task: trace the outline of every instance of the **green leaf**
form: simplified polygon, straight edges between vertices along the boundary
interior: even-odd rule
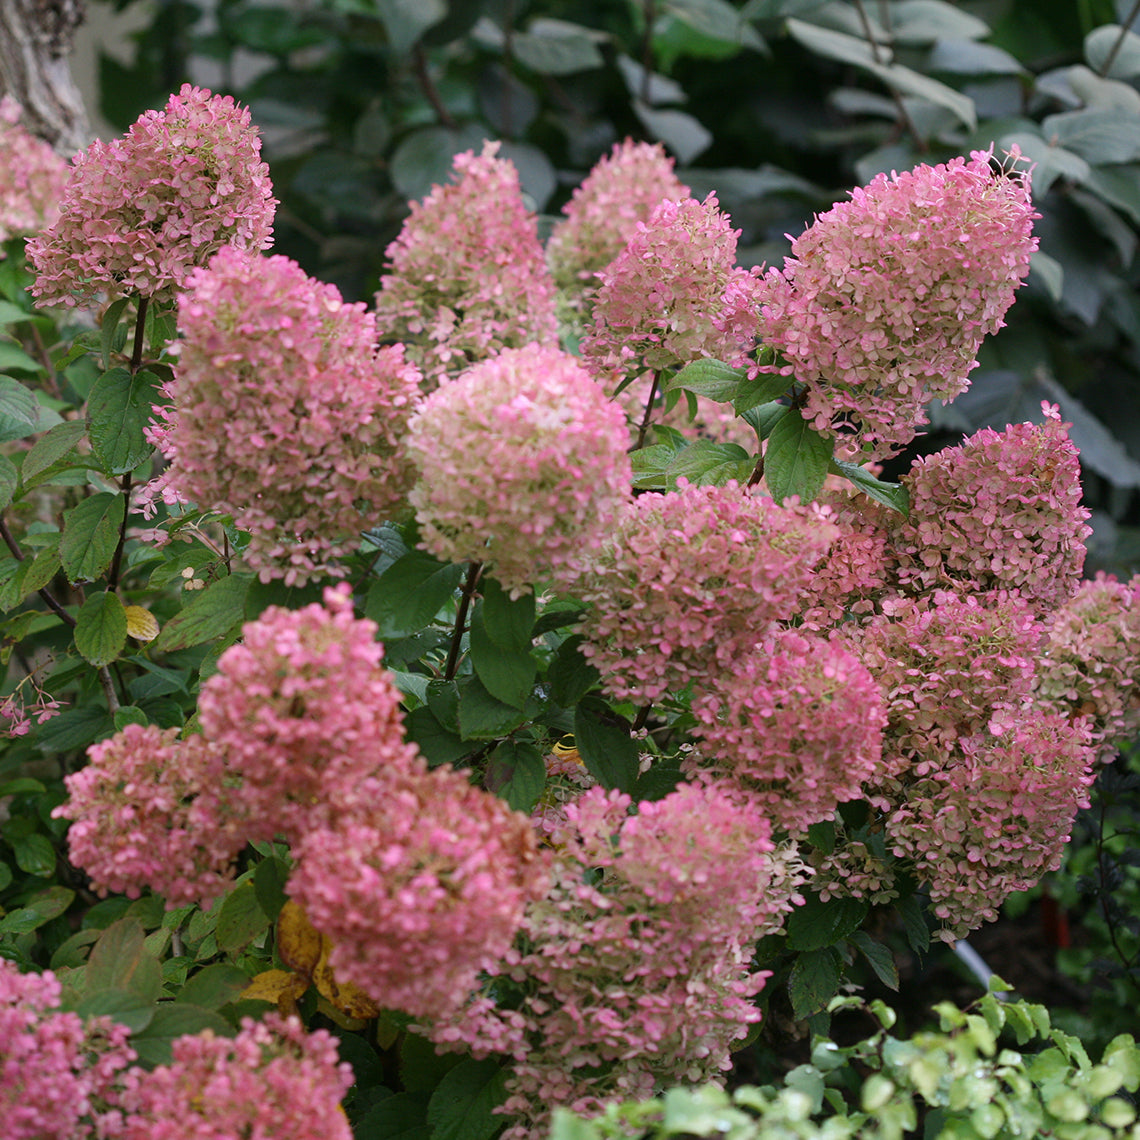
[[[754,30],[743,22],[740,11],[725,0],[664,0],[663,10],[673,16],[701,35],[733,44],[740,44],[748,32],[755,36]]]
[[[155,1003],[127,989],[114,989],[87,990],[74,1011],[83,1018],[106,1016],[128,1028],[132,1035],[144,1031],[151,1023],[156,1011]]]
[[[562,76],[601,67],[604,61],[595,39],[598,34],[589,29],[557,19],[541,19],[533,21],[528,32],[516,33],[512,39],[513,50],[518,60],[531,70],[543,75]]]
[[[6,584],[0,596],[0,608],[11,608],[23,601],[28,595],[45,587],[56,576],[61,566],[58,549],[58,535],[57,542],[39,551],[33,559],[26,559],[20,564],[17,572],[10,582]]]
[[[575,744],[586,768],[607,789],[616,789],[628,793],[632,792],[638,778],[639,750],[630,735],[630,725],[623,718],[609,710],[602,702],[592,700],[588,703],[579,704],[575,711],[574,726]]]
[[[424,551],[412,550],[394,562],[371,586],[364,607],[365,614],[379,625],[378,636],[383,639],[393,639],[411,636],[430,624],[462,581],[467,569],[466,565],[443,563]]]
[[[430,126],[411,132],[397,146],[390,159],[389,173],[397,192],[406,199],[419,199],[428,194],[434,184],[447,184],[452,168],[452,160],[455,155],[470,149],[480,152],[486,129],[473,124],[468,124],[461,128]]]
[[[373,1106],[355,1123],[354,1134],[362,1138],[376,1138],[380,1140],[434,1140],[434,1135],[426,1120],[427,1101],[424,1096],[406,1092],[387,1097]]]
[[[667,390],[680,388],[719,402],[731,402],[736,398],[747,375],[747,369],[732,367],[716,359],[704,358],[687,364],[669,380]]]
[[[892,953],[888,947],[872,938],[863,931],[856,931],[850,939],[868,961],[879,980],[890,989],[896,992],[899,988],[899,975]]]
[[[837,991],[840,978],[840,956],[835,948],[831,946],[801,954],[793,964],[789,980],[789,994],[791,999],[794,1017],[799,1021],[825,1009],[827,1004]]]
[[[0,511],[5,510],[11,503],[19,481],[19,474],[10,459],[6,456],[0,455]]]
[[[177,996],[177,1001],[212,1010],[216,1010],[236,999],[249,984],[250,978],[245,971],[226,963],[214,963],[207,966],[188,980]]]
[[[75,451],[77,444],[85,437],[86,427],[84,421],[64,421],[52,428],[32,446],[25,458],[21,468],[21,477],[26,487],[38,475],[46,471],[66,456]],[[77,453],[74,457],[79,462],[79,457]]]
[[[409,1032],[405,1036],[400,1049],[400,1076],[403,1087],[410,1093],[422,1093],[429,1094],[435,1090],[444,1075],[464,1059],[456,1054],[437,1054],[433,1043],[415,1033]]]
[[[160,962],[145,947],[145,929],[136,918],[122,918],[107,926],[91,949],[85,974],[87,992],[106,990],[128,990],[150,1001],[157,1000],[162,988],[162,975]]]
[[[823,487],[833,450],[833,442],[821,436],[803,419],[798,409],[793,409],[778,421],[772,430],[765,455],[765,478],[771,493],[777,504],[792,495],[797,495],[802,505],[811,502]]]
[[[512,809],[529,813],[542,795],[546,785],[546,770],[544,756],[534,744],[512,741],[503,741],[491,754],[485,777],[485,785],[487,789],[505,800]]]
[[[1084,42],[1084,52],[1090,67],[1099,74],[1112,54],[1112,64],[1104,75],[1108,79],[1128,80],[1140,75],[1140,36],[1118,24],[1109,24],[1096,28],[1087,35]]]
[[[111,303],[103,314],[100,325],[99,335],[103,370],[110,370],[110,355],[115,348],[116,336],[123,313],[130,302],[130,298],[121,298]],[[124,339],[120,338],[120,346]]]
[[[56,854],[49,838],[41,833],[34,833],[30,835],[10,838],[17,866],[28,874],[45,878],[54,874],[56,866]]]
[[[776,402],[770,402],[749,409],[741,414],[741,418],[745,420],[756,432],[760,440],[768,439],[776,425],[791,412],[791,408],[787,405]]]
[[[703,124],[693,116],[681,111],[669,109],[660,110],[649,107],[639,99],[634,99],[632,105],[635,113],[651,136],[669,147],[676,155],[679,162],[686,166],[713,143],[713,136]]]
[[[0,442],[25,438],[38,430],[41,409],[32,391],[23,384],[10,377],[0,375]]]
[[[235,952],[242,949],[268,928],[271,920],[260,905],[254,884],[247,881],[234,889],[222,902],[216,929],[216,935],[219,949],[226,952]]]
[[[42,370],[41,366],[21,348],[17,345],[8,341],[0,341],[0,369],[33,372],[38,372]]]
[[[125,496],[108,492],[101,492],[85,499],[65,516],[65,524],[60,543],[60,556],[63,568],[71,583],[96,580],[110,567],[118,541],[125,510]]]
[[[841,942],[858,929],[868,913],[868,903],[849,897],[837,897],[824,902],[814,893],[805,891],[805,904],[792,912],[787,922],[787,944],[789,949],[796,951],[813,951]]]
[[[139,706],[129,705],[118,708],[114,714],[114,724],[116,732],[121,731],[130,724],[145,726],[150,723],[146,714]]]
[[[473,615],[470,632],[470,648],[472,664],[476,675],[493,697],[515,708],[521,709],[531,693],[537,673],[537,664],[528,651],[504,649],[495,644],[488,635],[482,616],[484,607],[480,604]]]
[[[107,710],[92,704],[69,709],[49,720],[37,730],[36,746],[44,753],[66,753],[86,746],[114,731],[113,719]]]
[[[584,639],[578,635],[573,635],[562,643],[548,669],[546,679],[550,686],[550,695],[555,702],[565,708],[570,708],[598,684],[600,677],[598,670],[579,651]]]
[[[315,602],[322,602],[324,587],[321,582],[310,582],[303,586],[286,586],[283,581],[276,579],[265,584],[255,577],[250,583],[245,596],[244,609],[244,618],[246,622],[256,621],[270,605],[292,610],[296,610]]]
[[[0,798],[25,794],[37,794],[46,791],[45,785],[38,780],[30,777],[18,777],[0,784]]]
[[[432,1128],[433,1140],[489,1140],[502,1126],[502,1117],[492,1111],[506,1100],[506,1072],[495,1059],[489,1058],[480,1061],[466,1059],[446,1073],[430,1099],[427,1111],[427,1119]]]
[[[829,465],[832,472],[847,478],[854,485],[874,500],[900,513],[905,517],[909,517],[909,495],[906,486],[882,482],[864,468],[853,463],[832,459]]]
[[[109,664],[117,658],[125,645],[127,634],[127,620],[124,608],[117,594],[109,591],[92,594],[78,611],[75,633],[75,645],[81,656],[94,666],[99,667]]]
[[[21,907],[12,909],[0,922],[0,933],[23,934],[37,929],[66,912],[76,896],[74,891],[61,886],[53,886],[35,894]],[[28,872],[46,877],[54,872],[54,855],[45,875],[40,872]],[[43,836],[33,836],[27,838],[44,840]]]
[[[461,692],[458,711],[461,737],[466,741],[492,739],[506,735],[521,726],[527,718],[519,708],[501,701],[489,692],[477,676],[466,679]]]
[[[448,8],[444,0],[376,0],[376,8],[387,32],[390,48],[395,55],[402,57],[415,45],[424,32],[436,24],[447,15]]]
[[[752,380],[743,380],[733,403],[735,410],[739,416],[752,409],[775,401],[786,393],[793,382],[793,376],[785,376],[778,373],[762,373]]]
[[[475,746],[445,728],[426,704],[411,711],[404,720],[407,739],[415,744],[431,767],[455,762],[470,754]]]
[[[199,1034],[208,1029],[218,1036],[231,1037],[235,1031],[232,1025],[216,1012],[182,1002],[163,1002],[157,1006],[151,1022],[142,1032],[132,1035],[129,1043],[138,1055],[139,1061],[148,1066],[170,1064],[172,1060],[172,1043],[180,1037]]]
[[[153,652],[168,652],[200,645],[218,638],[227,633],[243,620],[245,595],[249,587],[251,576],[246,574],[232,574],[213,583],[195,597],[188,606],[166,624],[150,647]]]
[[[536,601],[532,593],[513,599],[493,577],[483,577],[479,586],[483,598],[482,607],[482,618],[487,634],[492,642],[504,650],[529,651],[535,622]]]
[[[111,473],[118,474],[133,470],[152,453],[153,448],[142,432],[152,418],[154,402],[159,393],[161,378],[146,369],[133,374],[126,368],[118,367],[103,373],[95,382],[89,395],[86,420],[88,432],[94,452]]]
[[[755,461],[744,448],[732,443],[717,443],[707,439],[699,439],[677,454],[669,464],[666,473],[667,478],[671,483],[684,476],[693,485],[722,485],[732,478],[745,483],[752,473]]]
[[[928,950],[930,943],[930,931],[925,918],[919,896],[912,894],[896,903],[896,909],[902,918],[908,944],[913,951],[920,956]]]
[[[262,910],[272,921],[276,920],[288,897],[285,887],[290,872],[286,861],[274,854],[260,861],[253,875],[253,882],[257,900]]]

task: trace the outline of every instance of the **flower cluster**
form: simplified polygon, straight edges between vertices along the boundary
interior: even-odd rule
[[[622,413],[574,358],[556,349],[533,345],[501,352],[433,392],[411,420],[407,448],[421,476],[410,497],[420,523],[423,547],[446,561],[470,560],[491,562],[496,579],[516,595],[529,589],[535,578],[555,570],[568,573],[598,549],[630,485],[628,434]]]
[[[763,638],[773,622],[785,616],[836,532],[816,508],[780,507],[761,493],[730,483],[722,487],[682,484],[676,493],[640,495],[629,504],[595,570],[576,584],[576,594],[591,605],[582,621],[583,653],[601,671],[607,691],[620,699],[654,700],[671,689],[680,689],[709,670],[731,670],[736,657]]]
[[[739,235],[711,193],[702,203],[694,199],[662,200],[629,240],[623,252],[598,276],[602,283],[594,299],[594,325],[582,336],[582,356],[597,370],[623,376],[675,367],[708,356],[740,365],[754,344],[758,323],[757,311],[759,278],[736,265],[736,240]]]
[[[375,623],[354,618],[347,587],[326,591],[324,605],[313,604],[296,611],[271,606],[243,629],[243,642],[224,651],[214,675],[202,686],[198,716],[205,737],[224,752],[227,778],[226,799],[230,813],[243,819],[248,840],[269,840],[279,832],[293,840],[355,805],[365,778],[385,771],[410,769],[419,756],[413,746],[404,742],[400,695],[389,672],[382,666],[383,648],[375,639]]]
[[[197,735],[178,741],[178,730],[130,724],[111,738],[91,747],[87,766],[65,778],[69,800],[55,809],[53,815],[73,820],[68,835],[71,862],[86,871],[98,893],[119,892],[135,898],[148,886],[163,895],[170,906],[205,902],[221,894],[229,881],[229,867],[246,839],[217,803],[225,772],[224,754]]]
[[[1075,596],[1059,609],[1050,622],[1044,653],[1038,663],[1037,699],[1058,713],[1084,718],[1103,759],[1110,759],[1119,745],[1134,736],[1140,725],[1140,576],[1125,584],[1101,573],[1092,581],[1083,582]]]
[[[880,770],[886,718],[878,685],[860,661],[837,642],[788,630],[778,633],[699,687],[692,703],[705,771],[716,777],[729,780],[763,804],[769,818],[787,831],[801,830],[832,815],[838,803],[859,798],[866,783],[874,781]]]
[[[1000,903],[1013,891],[1024,890],[1058,866],[1077,808],[1088,806],[1087,788],[1091,781],[1090,764],[1096,754],[1085,727],[1056,714],[1021,715],[1016,726],[997,735],[986,733],[960,738],[954,761],[909,789],[905,802],[889,816],[888,831],[896,854],[912,859],[918,878],[929,885],[933,912],[943,923],[939,937],[951,942],[985,921],[995,920]]]
[[[1078,455],[1055,408],[1045,405],[1045,423],[1011,425],[1000,433],[986,427],[957,446],[917,460],[903,481],[910,493],[910,519],[896,538],[900,582],[910,591],[948,585],[963,591],[997,589],[1015,590],[1042,611],[1051,611],[1069,599],[1077,588],[1085,555],[1084,539],[1091,533],[1088,510],[1082,506]]]
[[[793,900],[800,873],[786,852],[773,850],[764,811],[713,786],[686,785],[657,803],[640,803],[637,816],[629,818],[630,797],[595,787],[566,809],[569,822],[556,884],[545,900],[530,907],[523,929],[523,951],[513,950],[506,958],[498,985],[505,994],[517,986],[522,1004],[476,1002],[450,1020],[428,1027],[433,1040],[447,1047],[469,1047],[478,1055],[504,1050],[515,1057],[504,1110],[519,1120],[505,1135],[512,1140],[536,1135],[556,1104],[590,1114],[613,1096],[647,1095],[658,1082],[704,1080],[727,1067],[730,1048],[760,1016],[751,999],[762,986],[766,975],[751,971],[751,948],[758,938],[779,928]]]
[[[69,173],[67,163],[45,142],[31,135],[19,125],[21,108],[9,95],[0,99],[0,170],[5,171],[0,187],[0,259],[5,256],[1,245],[11,238],[34,234],[56,221]]]
[[[121,1118],[117,1110],[118,1088],[124,1071],[136,1057],[128,1045],[128,1029],[102,1016],[82,1021],[76,1013],[59,1011],[61,987],[53,972],[22,975],[15,965],[0,957],[0,1114],[5,1140],[92,1140],[121,1135]]]
[[[920,775],[937,766],[959,739],[984,731],[997,715],[1018,716],[1032,694],[1041,629],[1030,606],[1018,596],[996,594],[962,598],[946,593],[929,600],[898,599],[889,606],[889,613],[877,618],[850,642],[878,683],[886,700],[888,723],[884,744],[884,775],[894,775],[911,767]]]
[[[297,1018],[285,1019],[274,1013],[258,1023],[246,1018],[235,1038],[220,1037],[207,1032],[174,1040],[172,1062],[136,1076],[122,1096],[127,1115],[120,1135],[123,1140],[214,1140],[239,1136],[246,1140],[352,1140],[352,1131],[339,1103],[355,1080],[350,1064],[339,1062],[335,1037],[321,1029],[307,1034]]]
[[[376,296],[377,323],[384,334],[406,343],[408,354],[432,385],[503,349],[532,343],[555,344],[557,327],[554,309],[554,289],[537,235],[536,219],[523,205],[517,171],[511,162],[496,157],[499,144],[487,142],[480,156],[470,152],[455,157],[456,180],[449,186],[436,186],[423,202],[410,204],[411,213],[401,232],[388,248],[389,269]]]
[[[313,925],[334,944],[329,961],[339,980],[355,984],[382,1008],[399,1009],[417,1017],[443,1017],[461,1007],[476,986],[478,972],[495,970],[519,928],[525,905],[545,894],[547,871],[527,816],[511,811],[503,800],[470,784],[465,774],[447,767],[428,770],[422,761],[399,771],[391,771],[362,788],[359,807],[330,826],[310,830],[294,850],[297,864],[289,881],[290,895],[303,906]]]
[[[245,557],[264,580],[283,577],[288,585],[337,571],[337,559],[354,549],[357,534],[370,523],[401,510],[411,483],[411,470],[403,455],[402,438],[419,389],[419,373],[405,362],[400,346],[375,350],[375,323],[362,304],[345,304],[336,288],[309,279],[295,263],[283,257],[263,258],[228,247],[192,277],[192,291],[180,297],[181,362],[165,393],[172,402],[152,436],[168,455],[171,466],[163,478],[163,493],[231,513],[251,538]]]
[[[1031,235],[1033,214],[1027,179],[1014,173],[993,174],[988,153],[975,152],[969,162],[961,158],[889,177],[883,174],[823,215],[795,241],[783,270],[772,269],[764,279],[761,337],[782,355],[783,362],[772,365],[805,385],[805,418],[827,437],[853,430],[866,455],[887,456],[910,441],[925,418],[923,407],[933,396],[949,401],[965,389],[982,338],[1001,327],[1015,290],[1028,273],[1030,255],[1038,243]]]
[[[214,253],[227,244],[256,252],[270,245],[275,205],[267,166],[260,159],[260,141],[247,109],[239,109],[232,100],[185,84],[178,95],[172,95],[163,111],[146,111],[124,137],[108,144],[98,140],[78,156],[62,199],[62,214],[49,230],[28,242],[28,255],[39,276],[32,289],[41,304],[76,305],[94,300],[100,294],[169,300],[186,285],[193,269],[206,264]]]
[[[573,316],[587,317],[598,285],[598,276],[623,250],[638,226],[662,200],[676,201],[689,196],[689,190],[673,174],[674,159],[667,157],[661,144],[636,143],[629,139],[614,145],[611,153],[600,160],[562,209],[566,217],[553,227],[546,249],[546,257],[562,302]]]

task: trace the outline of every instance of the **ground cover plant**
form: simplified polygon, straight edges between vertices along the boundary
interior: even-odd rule
[[[1088,527],[1075,448],[1055,406],[1039,422],[987,429],[915,463],[897,483],[878,476],[924,425],[928,404],[964,393],[983,338],[1000,328],[1036,250],[1028,167],[1015,147],[879,175],[805,229],[781,268],[741,269],[735,228],[714,195],[692,196],[659,146],[619,142],[576,191],[544,249],[513,165],[494,141],[461,154],[395,237],[373,306],[352,302],[271,249],[275,194],[248,111],[189,84],[111,143],[96,143],[66,170],[6,117],[19,208],[5,215],[3,432],[5,721],[0,1007],[6,1025],[0,1103],[13,1136],[422,1137],[544,1136],[556,1109],[656,1127],[659,1090],[723,1077],[732,1052],[787,1014],[822,1035],[862,978],[897,987],[893,940],[918,953],[993,920],[1002,901],[1055,867],[1096,772],[1137,729],[1137,582],[1081,578]],[[943,1036],[895,1042],[885,1005],[868,1007],[883,1029],[856,1047],[819,1043],[809,1071],[739,1102],[808,1130],[825,1101],[839,1125],[899,1136],[931,1108],[940,1134],[996,1136],[1047,1119],[1058,1135],[1132,1135],[1139,1060],[1129,1037],[1111,1040],[1097,1065],[1038,1008],[990,999],[966,1013],[943,1008]],[[1035,1050],[1024,1064],[1000,1034]]]

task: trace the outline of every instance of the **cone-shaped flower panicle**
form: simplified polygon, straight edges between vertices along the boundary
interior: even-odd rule
[[[171,461],[164,479],[164,494],[233,514],[238,525],[252,534],[245,558],[264,580],[283,577],[288,585],[339,571],[335,560],[355,549],[360,530],[403,509],[413,474],[402,453],[403,434],[419,390],[419,373],[405,361],[400,346],[376,350],[374,321],[361,304],[345,304],[335,286],[317,283],[286,257],[264,258],[227,247],[193,277],[191,291],[180,298],[181,356],[174,378],[165,391],[171,402],[153,436]]]
[[[407,447],[420,475],[410,497],[421,525],[422,545],[444,561],[476,560],[492,563],[494,576],[515,595],[526,592],[537,576],[567,572],[588,561],[600,547],[630,487],[629,440],[624,415],[576,359],[556,349],[533,346],[508,351],[475,366],[428,397],[411,422]]]
[[[519,347],[531,343],[556,344],[555,292],[538,238],[536,217],[522,202],[517,170],[511,162],[497,157],[499,144],[487,142],[480,156],[469,151],[454,158],[456,178],[449,186],[436,186],[422,203],[411,203],[411,214],[398,237],[388,246],[389,269],[376,296],[377,323],[382,334],[405,343],[409,358],[421,368],[430,387],[507,347]]]
[[[642,494],[628,505],[595,570],[574,585],[575,594],[591,604],[579,628],[585,639],[582,652],[601,672],[606,690],[617,698],[650,702],[709,673],[733,669],[737,656],[761,641],[774,622],[793,613],[797,596],[837,533],[818,509],[778,505],[764,495],[731,482],[722,487],[683,484],[677,492]]]
[[[0,244],[12,238],[34,234],[54,222],[59,215],[59,206],[69,175],[68,165],[46,142],[33,136],[20,125],[21,106],[8,95],[0,99],[0,170],[4,171],[0,184]],[[6,255],[0,247],[0,258]]]
[[[644,223],[639,223],[625,248],[599,276],[602,283],[594,300],[594,323],[581,340],[583,356],[597,370],[622,376],[676,367],[707,356],[740,365],[753,346],[758,326],[758,294],[762,279],[735,264],[738,232],[711,193],[702,203],[692,198],[660,201]]]
[[[663,199],[675,201],[689,197],[689,188],[681,183],[673,172],[674,160],[666,155],[662,144],[636,143],[627,139],[599,161],[562,209],[566,216],[553,227],[546,249],[547,261],[560,292],[559,301],[570,317],[586,318],[599,283],[597,275],[621,254],[640,222],[644,222]]]
[[[257,252],[270,246],[275,205],[267,166],[260,159],[260,140],[247,109],[238,108],[232,99],[186,85],[170,98],[163,111],[146,111],[123,138],[107,143],[97,140],[77,158],[63,198],[61,216],[50,229],[30,242],[27,253],[39,276],[32,289],[41,304],[73,305],[92,301],[102,294],[110,298],[133,295],[168,300],[185,287],[191,272],[226,244]]]
[[[1000,328],[1015,292],[1028,273],[1030,254],[1037,248],[1027,178],[1011,170],[992,171],[990,153],[975,152],[969,162],[962,158],[888,177],[885,173],[817,219],[794,243],[783,270],[771,269],[764,280],[761,338],[780,353],[774,368],[793,375],[806,387],[805,417],[823,435],[850,434],[867,457],[889,455],[912,440],[917,426],[927,422],[922,408],[933,396],[949,401],[966,389],[982,338]]]

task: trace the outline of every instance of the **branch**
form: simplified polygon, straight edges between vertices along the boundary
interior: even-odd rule
[[[468,610],[483,566],[482,562],[472,561],[469,566],[468,574],[462,589],[462,593],[456,616],[452,640],[445,671],[444,679],[448,681],[454,679],[458,667],[462,637],[465,627]]]

